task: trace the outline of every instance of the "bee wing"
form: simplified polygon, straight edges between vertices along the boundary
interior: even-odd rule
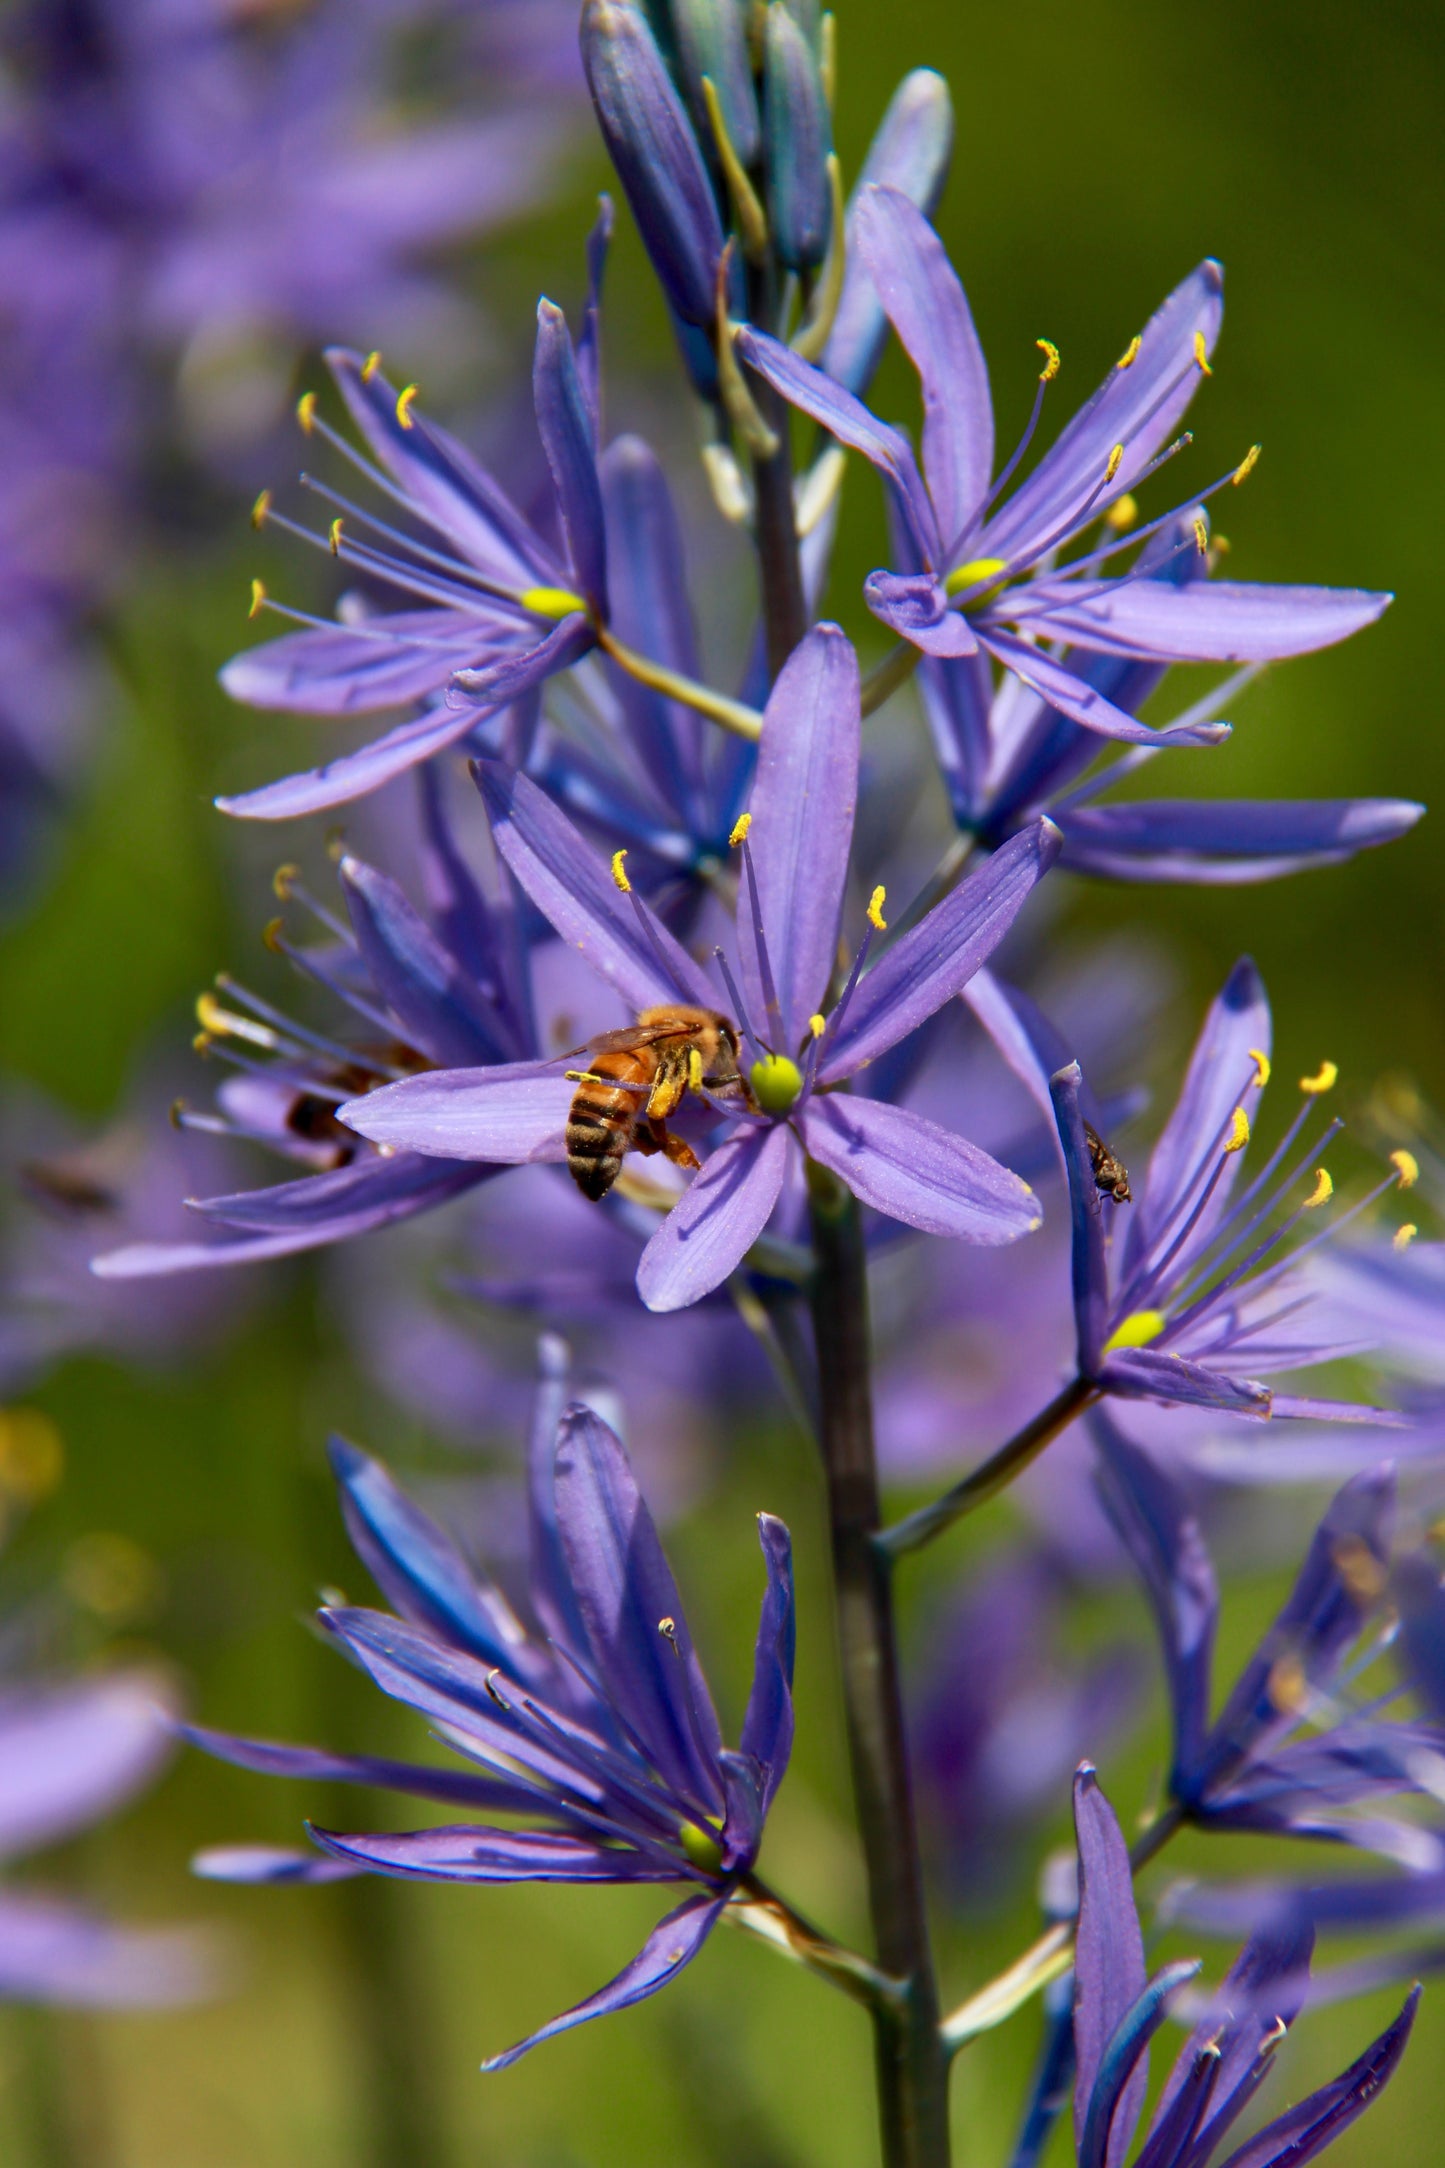
[[[578,1051],[596,1054],[630,1051],[650,1046],[660,1041],[689,1035],[692,1027],[679,1018],[646,1026],[634,1025],[595,1035]]]

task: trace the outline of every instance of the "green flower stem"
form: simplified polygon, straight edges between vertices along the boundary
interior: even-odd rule
[[[1048,1405],[1001,1448],[934,1502],[883,1531],[875,1538],[875,1547],[891,1561],[923,1546],[1008,1486],[1074,1419],[1101,1396],[1098,1387],[1077,1376]]]
[[[900,1985],[897,2003],[873,2006],[883,2156],[887,2168],[949,2168],[948,2057],[940,2031],[937,1989],[928,1932],[900,1687],[890,1563],[879,1546],[880,1509],[872,1423],[866,1267],[860,1210],[855,1199],[833,1175],[809,1162],[808,1179],[815,1263],[812,1303],[820,1388],[820,1442],[826,1479],[843,1684],[857,1813],[867,1875],[877,1964]]]

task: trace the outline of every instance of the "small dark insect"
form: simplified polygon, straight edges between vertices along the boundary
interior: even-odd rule
[[[1110,1197],[1118,1204],[1130,1202],[1132,1197],[1127,1170],[1090,1124],[1086,1121],[1083,1126],[1095,1183],[1100,1193]]]

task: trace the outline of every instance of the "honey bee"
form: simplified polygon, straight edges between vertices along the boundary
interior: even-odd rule
[[[1098,1191],[1120,1204],[1132,1201],[1128,1171],[1089,1123],[1085,1121],[1083,1125],[1093,1175]]]
[[[599,1202],[613,1186],[629,1148],[648,1155],[661,1152],[676,1165],[695,1170],[701,1164],[686,1141],[671,1134],[665,1125],[689,1090],[705,1089],[722,1099],[751,1099],[738,1065],[738,1040],[732,1025],[719,1013],[681,1003],[642,1010],[635,1024],[595,1036],[581,1051],[592,1057],[589,1069],[565,1073],[579,1085],[571,1104],[566,1131],[567,1165],[587,1198]]]

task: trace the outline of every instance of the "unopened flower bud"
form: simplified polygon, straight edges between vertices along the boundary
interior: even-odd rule
[[[702,86],[704,76],[713,83],[729,139],[741,165],[750,168],[757,160],[761,139],[761,126],[748,49],[746,9],[741,0],[673,0],[673,22],[680,74],[697,132],[706,148],[711,132]]]
[[[770,225],[778,258],[792,270],[814,270],[826,256],[832,211],[826,162],[831,148],[831,125],[816,51],[785,0],[773,0],[768,11],[765,54],[765,131]]]
[[[657,275],[676,313],[687,323],[706,326],[713,320],[716,266],[724,242],[717,206],[698,142],[645,15],[628,0],[586,0],[581,23],[582,57],[602,133]]]

